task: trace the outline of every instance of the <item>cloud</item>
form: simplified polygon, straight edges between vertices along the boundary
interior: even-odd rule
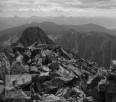
[[[50,3],[52,3],[57,4],[63,7],[67,7],[65,6],[69,7],[74,8],[72,7],[77,8],[75,7],[80,8],[78,7],[83,8],[106,8],[107,9],[112,8],[116,8],[116,0],[46,0]]]
[[[87,7],[88,8],[101,8],[99,9],[104,8],[102,9],[106,8],[104,9],[116,8],[116,1],[114,0],[81,0],[83,4],[83,6]]]
[[[31,13],[32,15],[36,12],[42,13],[42,12],[47,14],[48,15],[54,14],[53,15],[59,14],[66,15],[68,14],[73,15],[77,14],[78,17],[78,14],[83,15],[93,15],[93,16],[97,15],[101,16],[102,15],[108,15],[108,16],[112,14],[115,14],[116,12],[116,0],[0,0],[1,4],[0,2],[0,12],[4,12],[11,13],[11,11],[14,15],[14,13],[19,14],[21,11],[23,14],[23,12],[27,14]],[[18,11],[19,13],[17,13]],[[96,11],[96,15],[95,13]],[[86,14],[83,14],[84,13]]]
[[[75,8],[73,9],[78,8],[98,8],[102,9],[101,8],[105,9],[116,8],[116,0],[0,0],[1,4],[4,5],[3,10],[5,7],[10,9],[11,8],[18,8],[16,7],[23,8],[27,7],[30,8],[41,8],[48,7],[50,10],[53,6],[54,9],[54,7],[67,9],[72,8],[72,9]]]

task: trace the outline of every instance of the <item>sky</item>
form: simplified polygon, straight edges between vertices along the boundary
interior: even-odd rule
[[[65,16],[70,17],[68,16],[79,17],[106,17],[115,18],[116,16],[116,0],[0,0],[0,16],[3,17],[11,17],[15,16],[24,17],[37,16],[41,17],[54,16],[52,17],[59,16]]]

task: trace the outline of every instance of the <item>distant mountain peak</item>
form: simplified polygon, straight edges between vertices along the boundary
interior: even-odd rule
[[[30,23],[32,24],[36,24],[35,25],[40,23],[34,22]]]
[[[68,33],[72,33],[70,34],[75,33],[77,32],[73,29],[70,29],[66,32]]]
[[[89,24],[84,24],[81,26],[88,27],[96,27],[102,29],[108,29],[104,27],[103,26],[92,23],[87,23]]]

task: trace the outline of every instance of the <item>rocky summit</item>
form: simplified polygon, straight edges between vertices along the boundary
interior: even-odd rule
[[[44,35],[40,35],[43,33],[38,33],[38,31],[42,32],[39,28],[33,27],[35,28],[31,27],[25,30],[22,36],[19,40],[19,41],[24,47],[18,45],[12,46],[8,46],[1,52],[0,53],[0,102],[116,102],[116,62],[114,59],[112,62],[109,69],[105,69],[104,67],[98,67],[98,65],[97,64],[93,62],[87,61],[81,58],[75,58],[75,55],[66,51],[61,47],[57,45],[53,44],[54,43],[50,40],[48,41],[45,39],[49,39]],[[19,89],[20,95],[19,93],[11,94],[11,92],[9,96],[8,92],[18,91]],[[44,40],[41,36],[45,36]],[[36,39],[37,37],[43,39]],[[30,92],[28,94],[24,93],[26,92]],[[34,35],[36,37],[33,39]],[[35,35],[32,34],[34,33]],[[36,43],[34,42],[37,41]]]
[[[48,38],[43,30],[38,27],[30,27],[26,29],[25,29],[23,33],[17,42],[17,43],[21,43],[22,45],[26,47],[31,45],[36,42],[39,44],[53,44],[53,41]]]

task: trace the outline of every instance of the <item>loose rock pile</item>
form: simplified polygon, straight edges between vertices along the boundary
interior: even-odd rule
[[[86,61],[83,59],[74,59],[73,54],[72,56],[63,50],[60,46],[54,45],[41,45],[33,44],[33,45],[26,48],[16,46],[12,48],[11,47],[0,53],[0,98],[1,102],[24,102],[24,100],[28,102],[116,102],[116,75],[114,70],[116,69],[114,63],[115,65],[114,60],[110,67],[108,71],[104,68],[97,68],[99,67],[95,63]],[[4,87],[5,81],[5,74],[10,75],[31,75],[31,80],[21,81],[19,85],[19,83],[15,81],[13,83],[14,86],[10,89],[8,90],[16,89],[14,90],[21,89],[23,93],[23,91],[28,90],[31,92],[31,99],[6,99],[4,95],[4,91],[8,89],[5,85]]]

